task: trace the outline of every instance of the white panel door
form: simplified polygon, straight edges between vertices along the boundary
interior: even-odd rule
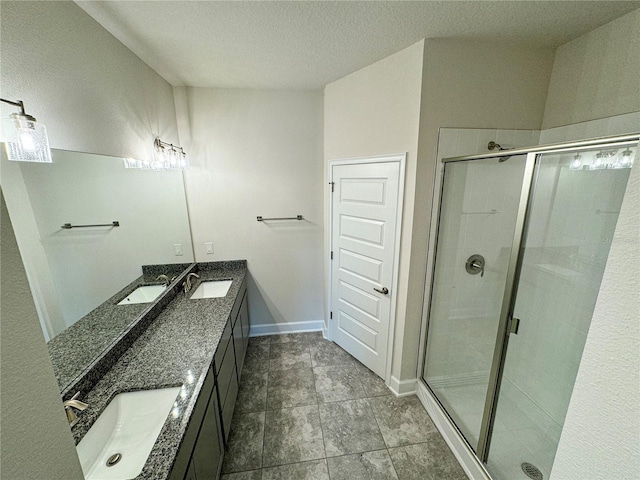
[[[344,165],[333,165],[332,170],[332,237],[331,318],[334,341],[378,375],[384,378],[387,361],[387,349],[392,300],[392,289],[395,249],[399,194],[400,162],[381,162]]]

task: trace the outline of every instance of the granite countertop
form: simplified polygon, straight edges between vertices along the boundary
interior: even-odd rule
[[[136,479],[164,479],[168,477],[190,420],[196,402],[230,314],[246,275],[246,260],[227,262],[199,263],[196,272],[200,277],[188,294],[179,293],[165,308],[153,322],[88,393],[82,392],[80,398],[89,404],[88,408],[79,415],[80,421],[72,429],[75,441],[79,442],[108,404],[117,394],[130,391],[182,386],[176,404],[168,416],[141,474]],[[200,281],[229,279],[233,281],[228,293],[224,298],[190,300]]]
[[[141,285],[159,285],[163,283],[157,280],[157,276],[163,273],[171,276],[176,275],[189,268],[191,264],[166,264],[164,265],[151,265],[142,267],[143,274],[113,295],[100,305],[62,332],[57,335],[48,342],[48,348],[54,370],[60,389],[63,390],[94,361],[96,357],[108,347],[142,314],[151,307],[149,303],[144,303],[125,305],[117,305],[120,301]]]

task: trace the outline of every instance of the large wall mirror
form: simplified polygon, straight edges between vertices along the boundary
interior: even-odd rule
[[[143,277],[142,266],[172,264],[166,273],[176,274],[183,265],[194,261],[182,172],[169,170],[158,171],[126,169],[122,158],[52,149],[53,164],[9,162],[2,147],[2,188],[27,274],[45,338],[51,348],[82,328],[82,346],[64,359],[65,373],[56,371],[61,389],[78,375],[133,322],[147,306],[143,303],[105,309],[100,307],[119,299],[114,298]],[[63,228],[69,223],[75,228]]]

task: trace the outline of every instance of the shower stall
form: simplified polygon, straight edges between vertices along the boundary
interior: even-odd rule
[[[491,477],[498,480],[547,479],[551,470],[582,355],[629,174],[637,151],[640,134],[500,151],[485,154],[444,159],[427,314],[427,336],[421,377],[435,405],[466,443]]]

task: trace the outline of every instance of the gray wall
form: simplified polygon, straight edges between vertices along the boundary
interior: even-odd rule
[[[0,300],[0,362],[2,366],[2,375],[0,379],[0,443],[2,447],[0,470],[3,478],[20,480],[33,479],[61,479],[70,480],[83,478],[73,439],[65,416],[59,391],[42,333],[24,269],[4,200],[0,194],[1,212],[0,277],[1,281]]]
[[[27,111],[47,127],[51,147],[55,148],[123,157],[131,157],[143,160],[151,156],[154,137],[158,134],[164,141],[177,143],[178,136],[172,87],[154,71],[123,45],[72,1],[2,1],[0,40],[2,45],[0,74],[3,98],[24,100]],[[3,117],[14,111],[13,107],[3,104],[0,108]]]
[[[259,90],[176,87],[174,91],[181,142],[191,154],[190,169],[184,173],[196,260],[202,262],[246,258],[251,275],[249,281],[249,306],[252,318],[252,333],[275,333],[275,329],[320,328],[323,320],[322,247],[323,235],[322,186],[322,91]],[[303,214],[305,222],[256,222],[256,216],[273,217],[288,217]],[[214,254],[206,254],[205,242],[213,242]]]
[[[632,112],[640,111],[640,8],[561,46],[557,50],[544,116],[543,129]]]

